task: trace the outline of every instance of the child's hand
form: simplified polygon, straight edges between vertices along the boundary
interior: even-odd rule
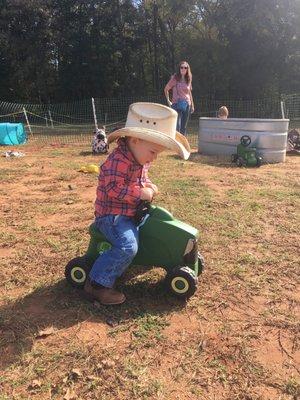
[[[154,195],[157,195],[159,193],[158,188],[155,184],[150,183],[146,183],[146,187],[148,187],[152,189],[153,189]]]
[[[141,192],[140,196],[141,200],[145,200],[151,202],[154,194],[154,190],[152,188],[148,187],[143,187],[145,188],[141,188]]]

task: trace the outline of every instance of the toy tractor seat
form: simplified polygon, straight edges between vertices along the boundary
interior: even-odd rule
[[[89,255],[89,257],[95,260],[99,254],[101,254],[107,250],[111,249],[111,245],[107,240],[101,231],[99,231],[94,221],[89,227],[90,241],[87,254]]]
[[[103,238],[103,234],[98,230],[96,225],[94,221],[89,227],[89,234],[99,240],[102,240]]]

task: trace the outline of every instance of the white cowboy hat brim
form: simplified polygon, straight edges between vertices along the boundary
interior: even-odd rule
[[[150,142],[160,145],[168,149],[173,150],[182,158],[186,160],[189,158],[191,150],[188,142],[184,135],[176,131],[176,140],[166,134],[162,133],[158,131],[149,129],[141,127],[126,127],[115,131],[108,135],[108,144],[120,137],[134,137]]]

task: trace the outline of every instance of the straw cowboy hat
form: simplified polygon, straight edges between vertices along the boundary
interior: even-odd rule
[[[111,133],[108,137],[108,143],[112,142],[118,138],[124,136],[134,137],[158,144],[168,149],[174,150],[177,153],[185,160],[189,158],[191,149],[185,136],[176,131],[177,113],[176,111],[166,106],[160,104],[143,102],[130,104],[125,127]]]

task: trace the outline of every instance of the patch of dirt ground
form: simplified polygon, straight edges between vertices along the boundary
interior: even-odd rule
[[[25,157],[16,159],[0,158],[0,352],[0,400],[23,399],[107,399],[276,400],[300,399],[299,304],[299,206],[300,158],[288,156],[285,164],[264,165],[258,169],[234,168],[229,160],[199,155],[196,150],[189,161],[182,161],[166,151],[150,170],[150,178],[158,185],[160,192],[155,203],[172,211],[175,217],[198,228],[200,232],[199,246],[207,265],[199,280],[198,291],[187,301],[176,299],[165,291],[163,268],[130,267],[118,284],[127,296],[127,303],[116,307],[106,307],[89,303],[82,297],[81,290],[70,287],[64,279],[64,267],[71,259],[86,252],[89,241],[88,227],[93,220],[97,175],[79,172],[81,165],[102,163],[106,156],[92,156],[88,146],[54,145],[36,142],[22,147]]]

